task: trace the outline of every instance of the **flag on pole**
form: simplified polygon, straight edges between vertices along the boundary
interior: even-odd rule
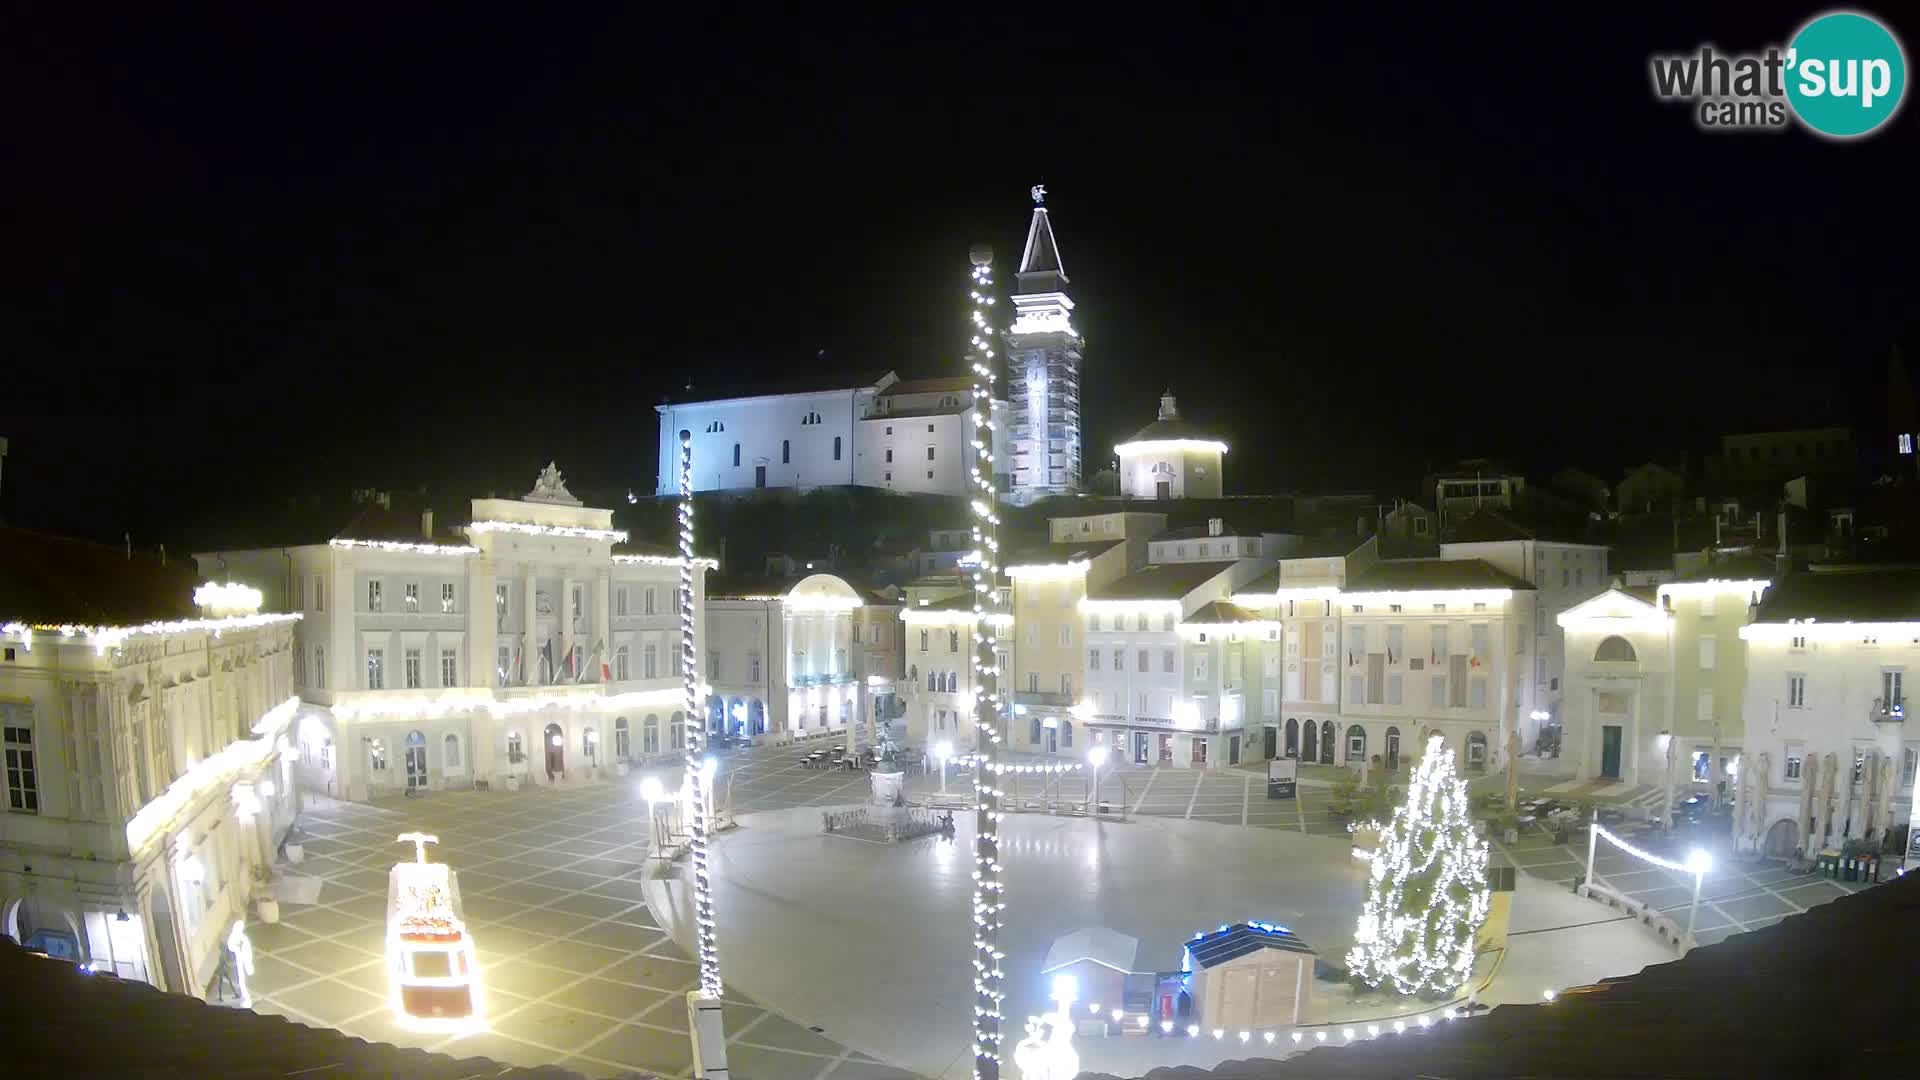
[[[606,669],[606,665],[601,659],[604,643],[604,639],[596,644],[593,654],[581,667],[579,671],[573,673],[575,683],[585,682],[589,673],[594,671],[597,666],[603,674],[603,681],[606,681],[604,673]]]
[[[552,651],[553,643],[551,637],[543,643],[541,650],[542,672],[543,682],[553,683],[556,669]]]
[[[607,655],[604,650],[604,638],[596,646],[595,652],[600,658],[600,664],[601,682],[606,683],[612,682],[612,675]]]

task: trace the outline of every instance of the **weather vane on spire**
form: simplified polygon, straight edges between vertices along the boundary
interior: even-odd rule
[[[1030,189],[1031,197],[1036,204],[1043,204],[1047,191],[1044,184],[1036,184]]]

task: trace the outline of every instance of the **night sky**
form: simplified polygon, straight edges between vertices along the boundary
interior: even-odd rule
[[[1876,438],[1889,347],[1920,353],[1915,253],[1920,117],[1912,103],[1877,137],[1839,145],[1800,132],[1710,136],[1648,90],[1648,53],[1781,43],[1816,7],[1586,5],[1576,25],[1531,5],[1497,17],[1351,6],[1238,26],[1157,8],[1150,22],[1044,6],[917,4],[911,13],[765,17],[753,6],[687,14],[526,6],[497,18],[419,11],[262,16],[239,7],[174,22],[133,14],[7,18],[9,102],[0,209],[7,317],[0,321],[0,434],[11,438],[0,511],[11,524],[189,543],[185,522],[287,493],[426,484],[442,492],[527,484],[550,457],[585,487],[653,487],[657,402],[667,391],[795,373],[894,368],[905,377],[960,373],[967,246],[992,242],[1009,285],[1036,183],[1043,180],[1086,339],[1087,460],[1096,468],[1172,387],[1189,418],[1217,425],[1230,444],[1228,492],[1367,488],[1409,496],[1429,464],[1500,455],[1542,475],[1572,463],[1616,481],[1623,466],[1710,447],[1720,431],[1842,421]],[[1920,22],[1897,23],[1913,60]]]

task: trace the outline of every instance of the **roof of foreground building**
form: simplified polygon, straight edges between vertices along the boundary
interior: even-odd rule
[[[1467,590],[1490,589],[1535,590],[1533,583],[1509,574],[1480,559],[1417,558],[1382,561],[1370,566],[1348,580],[1345,592],[1385,592],[1401,590]]]
[[[29,625],[130,625],[195,617],[198,612],[191,599],[200,578],[192,558],[163,560],[148,553],[31,530],[0,526],[0,622],[16,620]]]
[[[1827,622],[1920,622],[1920,569],[1904,567],[1884,569],[1850,569],[1787,574],[1778,578],[1763,596],[1755,622],[1772,623],[1811,619]]]

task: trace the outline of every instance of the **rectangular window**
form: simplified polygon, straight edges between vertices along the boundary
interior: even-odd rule
[[[950,654],[957,654],[960,650],[960,632],[957,630],[949,630],[949,638],[948,642]],[[1070,630],[1067,634],[1062,636],[1070,636]],[[1067,629],[1063,627],[1063,631]]]
[[[1101,669],[1099,649],[1094,649],[1089,651],[1089,660],[1088,671],[1098,671]]]
[[[9,811],[35,815],[39,812],[37,766],[32,739],[32,728],[24,724],[11,724],[4,727],[3,737]]]
[[[1470,628],[1471,656],[1483,659],[1490,657],[1490,629],[1487,623],[1474,623]]]
[[[631,677],[631,653],[630,646],[622,644],[616,649],[614,660],[614,676],[617,681],[628,681]]]
[[[1538,654],[1535,658],[1535,680],[1538,687],[1544,689],[1548,681],[1547,668],[1547,656]]]
[[[1060,627],[1059,643],[1062,648],[1071,648],[1073,645],[1073,640],[1072,627],[1070,623],[1063,623]]]
[[[1356,625],[1347,627],[1347,649],[1346,664],[1353,665],[1360,662],[1366,650],[1366,636],[1364,627]]]
[[[511,652],[509,646],[501,645],[496,648],[496,675],[497,685],[504,687],[509,684],[511,672]]]
[[[408,689],[419,689],[422,685],[422,650],[418,648],[408,648],[403,651],[404,679],[404,686]]]
[[[1400,625],[1390,625],[1387,629],[1387,662],[1391,665],[1398,665],[1405,662],[1404,627]]]
[[[1486,705],[1487,680],[1483,678],[1474,678],[1470,680],[1469,708],[1484,709]]]
[[[324,645],[314,645],[312,684],[316,689],[324,689],[326,685],[326,654]]]
[[[583,646],[576,644],[569,650],[569,667],[568,672],[571,677],[578,679],[582,672],[584,659],[584,653]]]
[[[370,690],[384,689],[384,649],[368,649],[366,655],[366,688]]]
[[[741,459],[741,447],[739,443],[734,443],[732,450],[732,463],[734,467],[739,467]]]
[[[445,687],[456,687],[460,685],[458,676],[457,657],[457,650],[442,648],[440,655],[440,663],[441,685]]]
[[[305,610],[305,577],[297,574],[294,579],[294,610]]]
[[[852,641],[857,644],[862,642],[863,623],[856,621],[852,623]]]
[[[1347,688],[1347,705],[1360,705],[1365,703],[1366,682],[1364,674],[1358,673],[1348,675]]]
[[[1028,686],[1029,692],[1035,693],[1039,693],[1039,681],[1040,675],[1036,672],[1030,672],[1028,678]],[[1036,717],[1035,724],[1039,722]]]
[[[642,671],[642,677],[646,679],[654,679],[659,677],[659,648],[657,644],[652,642],[644,644],[642,655],[643,660]]]
[[[575,585],[570,590],[571,605],[570,612],[576,630],[581,627],[585,615],[584,594],[583,586]]]
[[[1884,707],[1890,708],[1896,704],[1900,704],[1903,700],[1903,671],[1899,669],[1889,669],[1883,671],[1883,680],[1882,695]]]
[[[1903,748],[1903,754],[1900,778],[1900,786],[1904,788],[1913,788],[1916,777],[1916,766],[1920,764],[1920,747],[1910,743]]]
[[[790,440],[782,439],[782,464],[790,464]]]
[[[1203,651],[1195,655],[1193,659],[1193,680],[1198,681],[1205,680],[1208,676],[1208,657]]]
[[[381,580],[369,580],[368,585],[368,599],[367,608],[370,613],[377,613],[383,610],[383,589]]]
[[[1071,696],[1073,693],[1073,682],[1071,674],[1063,674],[1060,677],[1060,693],[1065,696]]]
[[[1447,700],[1447,681],[1444,675],[1436,675],[1431,678],[1430,701],[1430,707],[1435,709],[1444,708]]]
[[[1242,671],[1243,655],[1241,650],[1228,646],[1226,660],[1226,678],[1229,682],[1236,683],[1242,680]]]
[[[642,610],[644,615],[651,616],[657,614],[657,591],[655,587],[649,586],[643,590],[643,605]]]
[[[1175,616],[1171,613],[1165,613],[1162,618],[1162,626],[1161,628],[1163,632],[1173,632],[1175,623]]]
[[[1274,719],[1279,713],[1279,691],[1275,689],[1264,689],[1263,694],[1263,716]]]
[[[842,437],[835,435],[833,442],[833,460],[838,461],[842,459]]]
[[[1101,632],[1101,616],[1097,613],[1089,613],[1088,618],[1088,626],[1089,632]]]
[[[615,605],[613,614],[617,617],[626,617],[629,613],[629,587],[621,586],[614,590],[613,600]]]
[[[1713,689],[1707,688],[1698,690],[1697,711],[1696,718],[1698,723],[1702,725],[1709,725],[1715,718],[1715,693]]]
[[[720,680],[721,664],[720,653],[716,650],[710,650],[707,657],[708,681],[716,681]]]
[[[1386,704],[1395,706],[1403,704],[1402,674],[1394,673],[1388,676],[1386,682]]]
[[[1136,666],[1135,670],[1140,673],[1147,673],[1151,671],[1150,660],[1150,653],[1148,649],[1142,648],[1137,651],[1136,656]]]
[[[925,653],[929,651],[930,647],[930,631],[924,628],[919,631],[919,651]]]
[[[496,583],[494,596],[496,618],[497,622],[504,622],[508,614],[509,606],[509,600],[508,585],[503,583]]]
[[[1430,662],[1437,665],[1449,654],[1447,629],[1446,625],[1442,624],[1431,627]]]
[[[1805,708],[1806,684],[1806,676],[1802,674],[1791,674],[1787,677],[1789,682],[1788,693],[1788,707],[1796,709]]]
[[[448,582],[441,585],[441,613],[446,614],[455,613],[455,583]]]
[[[408,582],[403,584],[403,604],[404,610],[410,613],[417,613],[420,609],[420,597],[419,584],[415,582]]]
[[[1163,650],[1163,673],[1172,673],[1176,672],[1175,650],[1169,648]]]
[[[1698,662],[1701,670],[1711,670],[1715,667],[1716,655],[1716,639],[1712,636],[1703,636],[1698,641]]]
[[[1796,742],[1787,742],[1784,749],[1784,779],[1789,782],[1799,781],[1802,777],[1804,754],[1804,744]]]
[[[761,656],[757,652],[748,654],[747,663],[748,683],[756,683],[762,682],[761,663]]]
[[[312,592],[315,612],[325,612],[326,608],[325,598],[326,594],[324,576],[314,575]]]
[[[1468,657],[1461,655],[1448,657],[1449,699],[1449,706],[1458,708],[1467,706]]]

